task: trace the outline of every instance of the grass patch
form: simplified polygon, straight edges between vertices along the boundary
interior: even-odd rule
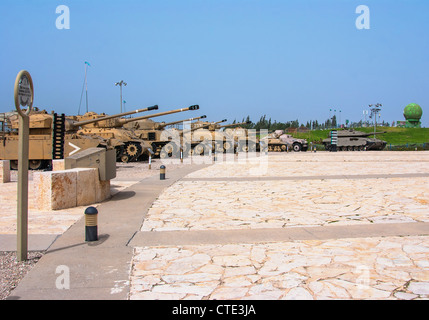
[[[429,144],[429,128],[410,128],[388,127],[377,127],[377,132],[382,132],[386,131],[386,133],[376,135],[376,138],[386,141],[389,144],[396,145],[417,144],[421,144],[425,143]],[[322,140],[328,138],[328,135],[331,130],[315,130],[305,133],[296,133],[292,135],[296,138],[307,139],[308,141],[313,143],[320,144]],[[368,133],[372,133],[374,129],[371,127],[367,127],[363,128],[357,128],[354,130]],[[372,135],[368,138],[372,138],[375,136]]]

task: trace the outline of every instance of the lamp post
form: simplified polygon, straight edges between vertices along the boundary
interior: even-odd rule
[[[370,116],[371,118],[374,117],[374,139],[375,137],[376,129],[377,115],[381,109],[382,104],[380,103],[378,103],[374,105],[372,104],[370,104],[369,107],[371,110],[371,114]]]
[[[127,83],[122,80],[120,82],[116,82],[115,85],[116,86],[118,86],[119,84],[120,88],[120,92],[121,110],[120,108],[122,114],[122,105],[123,101],[122,96],[122,86],[127,86]]]

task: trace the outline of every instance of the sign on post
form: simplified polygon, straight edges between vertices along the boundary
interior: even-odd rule
[[[19,131],[18,154],[18,183],[17,206],[17,257],[18,261],[23,261],[27,260],[28,248],[28,181],[29,149],[29,116],[33,103],[34,94],[32,78],[28,72],[23,70],[18,73],[15,81],[14,94],[15,105],[19,116]],[[27,107],[27,110],[22,110],[20,106]]]

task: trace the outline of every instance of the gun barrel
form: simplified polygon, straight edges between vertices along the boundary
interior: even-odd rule
[[[223,120],[212,123],[205,124],[201,126],[192,128],[185,131],[182,131],[182,135],[196,130],[208,127],[212,125],[217,125],[215,124],[221,123],[227,121],[227,119],[223,119]]]
[[[193,105],[187,108],[183,108],[167,111],[149,115],[145,116],[138,117],[129,119],[122,119],[121,123],[124,124],[135,121],[151,118],[180,112],[191,110],[198,110],[199,108],[199,106],[197,105]]]
[[[250,124],[250,122],[244,122],[240,123],[230,124],[219,126],[219,130],[221,128],[225,128],[235,126]]]
[[[156,110],[158,109],[158,105],[155,105],[150,107],[122,113],[114,115],[107,116],[94,119],[91,119],[78,122],[75,122],[71,124],[74,128],[75,127],[81,126],[97,122],[114,118],[128,115],[147,111]]]
[[[160,124],[160,129],[161,129],[167,126],[172,125],[183,122],[188,121],[192,121],[204,118],[206,118],[206,117],[204,114],[203,116],[191,118],[186,119],[172,122]]]

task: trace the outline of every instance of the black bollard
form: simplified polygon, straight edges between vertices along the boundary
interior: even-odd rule
[[[88,207],[85,211],[85,241],[97,241],[98,239],[98,221],[97,223],[98,217],[98,210],[94,207]]]
[[[166,169],[164,165],[161,165],[160,168],[160,180],[165,180],[165,175]]]

